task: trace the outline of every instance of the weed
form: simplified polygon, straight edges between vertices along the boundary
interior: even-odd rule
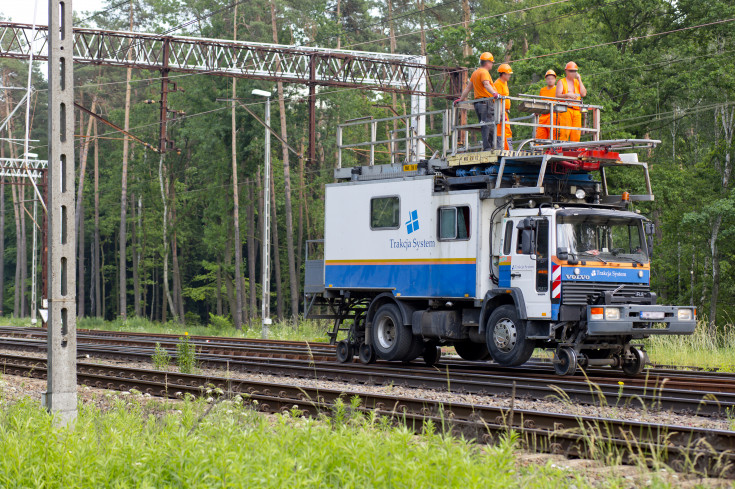
[[[152,360],[155,370],[167,370],[171,362],[171,357],[168,352],[165,348],[161,347],[160,343],[157,342],[155,346],[154,352],[152,356]]]
[[[177,361],[180,373],[193,373],[197,365],[196,354],[196,347],[190,340],[188,333],[186,331],[184,336],[179,338],[179,342],[177,345]]]

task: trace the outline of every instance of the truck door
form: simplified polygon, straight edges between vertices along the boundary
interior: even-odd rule
[[[539,319],[551,319],[550,282],[550,228],[548,218],[540,218],[533,218],[534,226],[534,232],[526,234],[526,240],[530,237],[533,241],[530,252],[527,248],[525,253],[522,245],[523,235],[523,230],[517,227],[525,218],[513,218],[516,230],[510,265],[510,286],[519,288],[522,292],[528,317]]]

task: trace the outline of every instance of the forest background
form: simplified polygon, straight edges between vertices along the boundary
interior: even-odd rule
[[[603,105],[603,138],[651,138],[663,143],[641,158],[649,162],[656,201],[636,206],[657,224],[651,283],[662,303],[694,304],[713,328],[731,323],[735,307],[735,197],[731,178],[735,121],[735,4],[725,0],[522,0],[518,1],[476,0],[279,0],[238,2],[236,9],[230,0],[108,0],[101,13],[88,12],[75,20],[76,26],[161,33],[186,23],[172,34],[428,56],[428,64],[474,69],[481,52],[492,51],[497,62],[512,62],[511,95],[537,93],[547,68],[562,74],[566,61],[575,60],[588,90],[587,103]],[[117,133],[76,111],[79,201],[78,210],[78,314],[110,319],[136,316],[188,324],[209,322],[210,315],[228,317],[237,328],[259,316],[263,190],[263,127],[250,115],[216,99],[238,97],[261,115],[264,101],[249,95],[254,87],[274,92],[272,127],[303,155],[308,138],[306,92],[302,86],[188,74],[171,76],[181,90],[169,95],[169,107],[186,112],[175,119],[169,132],[180,151],[166,154],[160,169],[158,155]],[[296,156],[273,139],[272,245],[272,310],[279,319],[301,315],[304,241],[323,237],[324,184],[331,181],[336,159],[335,125],[360,116],[386,117],[411,110],[408,97],[362,90],[318,88],[316,161]],[[75,67],[76,101],[156,146],[158,135],[158,104],[160,85],[159,72],[79,65]],[[29,212],[33,190],[6,176],[0,192],[0,315],[29,316],[32,221]],[[46,158],[46,79],[37,63],[31,76],[35,90],[31,104],[33,151]],[[0,86],[25,86],[28,63],[0,58]],[[23,95],[21,91],[0,89],[0,115],[5,117]],[[633,192],[643,187],[639,177],[614,175],[612,186]],[[233,222],[233,152],[238,170],[239,234]],[[2,137],[24,138],[23,118],[14,116]],[[23,149],[3,141],[0,157],[20,157]],[[454,97],[430,100],[430,109],[444,109]],[[242,271],[240,288],[235,280],[237,267]]]

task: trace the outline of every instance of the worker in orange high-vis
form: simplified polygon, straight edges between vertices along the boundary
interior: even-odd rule
[[[581,99],[587,95],[587,91],[582,81],[575,62],[569,61],[565,68],[565,77],[557,83],[556,90],[556,97],[580,102],[576,104],[571,104],[567,106],[567,111],[559,114],[559,125],[561,126],[581,128]],[[572,129],[559,129],[558,140],[576,142],[580,141],[581,131]]]
[[[505,63],[498,67],[499,76],[495,82],[495,87],[500,96],[509,96],[510,94],[508,86],[508,82],[510,79],[513,72],[509,64]],[[510,124],[506,123],[505,126],[505,139],[502,146],[505,150],[512,150],[512,133]],[[498,147],[501,147],[502,131],[501,124],[497,124],[497,129]],[[511,102],[506,99],[505,102],[505,120],[509,121],[509,113]]]
[[[474,93],[474,99],[480,99],[497,98],[498,94],[491,77],[490,72],[493,66],[494,58],[492,54],[488,52],[483,52],[480,57],[480,67],[475,70],[456,103],[466,100],[471,89]],[[474,108],[480,122],[485,123],[494,121],[495,116],[494,101],[490,100],[482,100],[474,103]],[[483,151],[491,150],[495,146],[495,142],[491,140],[492,127],[488,124],[484,124],[481,128]]]
[[[539,95],[542,97],[556,98],[556,74],[554,70],[550,69],[545,74],[545,79],[546,85],[540,89]],[[551,128],[539,126],[536,131],[536,139],[547,140],[553,140],[557,134],[558,130],[554,130],[553,136],[551,133]],[[552,115],[549,113],[539,115],[539,124],[542,125],[550,126],[552,123]],[[556,121],[556,116],[553,120]]]

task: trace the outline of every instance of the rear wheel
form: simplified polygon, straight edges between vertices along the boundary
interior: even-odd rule
[[[486,344],[480,343],[468,342],[463,342],[455,343],[454,347],[458,355],[464,360],[473,361],[487,360],[491,357]]]
[[[398,307],[396,304],[385,304],[379,307],[372,322],[371,334],[372,344],[378,357],[388,361],[409,359],[414,342],[413,334],[410,327],[403,324],[402,316]]]
[[[526,362],[532,355],[536,344],[526,338],[526,321],[519,319],[516,309],[513,305],[502,305],[493,311],[486,326],[486,344],[492,358],[501,366],[518,366]]]

